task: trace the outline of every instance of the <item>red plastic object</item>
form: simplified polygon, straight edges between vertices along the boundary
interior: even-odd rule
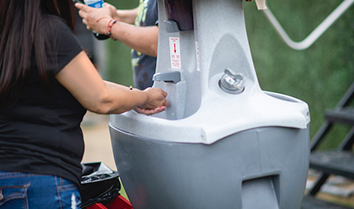
[[[130,202],[122,196],[120,194],[115,200],[105,205],[104,205],[100,203],[96,203],[92,205],[87,207],[87,209],[133,209],[133,208]]]

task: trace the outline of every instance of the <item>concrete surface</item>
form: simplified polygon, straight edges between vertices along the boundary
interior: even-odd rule
[[[81,127],[83,132],[85,144],[85,150],[82,162],[84,163],[89,162],[102,162],[113,170],[117,170],[114,160],[109,131],[108,125],[109,121],[109,115],[98,115],[88,112],[84,118]]]

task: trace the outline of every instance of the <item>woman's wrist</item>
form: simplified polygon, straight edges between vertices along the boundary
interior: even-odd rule
[[[117,10],[115,13],[115,17],[113,18],[117,19],[122,22],[130,24],[134,24],[135,23],[135,19],[137,14],[136,14],[135,10]]]
[[[139,107],[143,108],[147,108],[145,107],[149,100],[149,93],[147,91],[143,90],[139,90],[141,93],[142,102],[144,102],[140,105],[139,106]]]
[[[112,18],[110,17],[103,17],[99,18],[97,21],[96,19],[97,25],[97,29],[95,29],[93,30],[100,34],[105,34],[105,30],[106,30],[108,24]]]
[[[147,103],[148,99],[149,96],[147,92],[139,89],[133,88],[131,85],[129,88],[130,93],[136,98],[137,98],[137,104],[138,102],[137,106],[139,107],[142,107]]]
[[[121,20],[120,11],[123,11],[121,10],[117,10],[111,15],[113,15],[112,18],[114,19]]]
[[[94,30],[97,32],[101,34],[103,34],[110,37],[113,40],[117,40],[112,35],[112,28],[114,24],[118,23],[118,20],[112,18],[107,16],[105,16],[96,20],[97,23],[99,23],[99,29],[101,30]]]

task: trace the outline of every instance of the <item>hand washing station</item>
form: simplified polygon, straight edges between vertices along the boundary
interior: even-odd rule
[[[246,31],[242,4],[242,0],[159,0],[159,39],[157,71],[154,77],[154,86],[166,90],[171,105],[165,112],[152,116],[146,116],[130,111],[120,115],[111,115],[110,130],[115,160],[123,185],[134,209],[214,209],[218,208],[237,209],[300,209],[307,177],[309,152],[309,112],[307,104],[295,98],[275,93],[262,91],[258,82],[249,47]]]

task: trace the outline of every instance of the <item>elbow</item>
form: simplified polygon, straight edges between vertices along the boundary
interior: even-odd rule
[[[109,114],[111,113],[110,109],[112,109],[108,106],[110,106],[109,103],[103,102],[101,103],[100,103],[94,107],[90,110],[88,110],[97,114]]]
[[[152,56],[153,57],[157,57],[158,51],[158,42],[156,38],[156,41],[151,41],[151,42],[147,47],[148,50],[147,51],[146,55]]]
[[[157,57],[158,49],[157,44],[151,47],[151,56],[156,57]]]
[[[90,111],[97,114],[110,114],[111,112],[112,106],[112,102],[109,98],[108,95],[102,94],[104,95],[102,95],[93,101],[89,102],[86,103],[85,108]]]
[[[158,53],[157,45],[152,44],[149,46],[144,47],[146,48],[139,50],[140,49],[135,49],[138,51],[146,55],[153,57],[157,57],[157,51]]]
[[[91,106],[88,110],[94,113],[99,114],[105,115],[110,114],[120,114],[132,109],[127,107],[122,104],[115,102],[111,100],[102,100]]]
[[[157,26],[156,27],[154,31],[154,38],[152,39],[150,48],[151,52],[151,56],[156,57],[157,57],[158,51],[158,36],[159,30]]]

